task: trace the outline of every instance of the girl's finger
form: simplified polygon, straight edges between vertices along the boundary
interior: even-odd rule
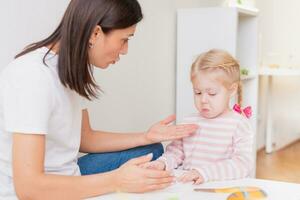
[[[198,185],[202,183],[202,179],[198,178],[194,183],[196,185]]]

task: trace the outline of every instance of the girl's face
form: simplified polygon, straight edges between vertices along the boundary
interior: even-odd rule
[[[105,35],[99,25],[94,30],[93,34],[90,38],[89,42],[91,46],[89,50],[89,58],[90,64],[103,69],[107,68],[111,64],[115,64],[120,59],[120,55],[124,55],[127,54],[128,48],[128,41],[134,34],[136,27],[136,25],[123,29],[119,29],[113,30]]]
[[[226,113],[229,109],[229,105],[230,99],[236,91],[235,89],[229,89],[224,86],[221,82],[217,80],[216,76],[210,73],[206,73],[202,72],[195,76],[192,81],[194,93],[194,99],[195,105],[200,114],[205,118],[214,118]]]

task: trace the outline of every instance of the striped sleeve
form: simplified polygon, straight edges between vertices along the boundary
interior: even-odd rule
[[[238,179],[248,177],[251,175],[254,165],[253,146],[254,134],[248,121],[244,120],[241,120],[237,127],[237,129],[233,137],[233,151],[229,159],[222,160],[206,165],[195,168],[203,176],[204,182],[213,181],[217,181],[234,179]]]
[[[178,139],[180,140],[175,140],[168,145],[167,145],[165,153],[159,158],[157,159],[162,161],[165,163],[166,167],[167,170],[171,170],[176,168],[182,164],[185,156],[184,155],[183,147],[183,143],[182,139]]]

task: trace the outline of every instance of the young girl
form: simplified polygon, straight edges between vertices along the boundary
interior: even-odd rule
[[[189,116],[184,119],[184,123],[192,122],[197,123],[200,127],[195,135],[187,138],[177,140],[168,145],[164,154],[157,160],[147,164],[146,167],[160,169],[172,169],[180,167],[188,171],[179,177],[179,181],[185,182],[189,181],[193,181],[197,184],[209,181],[217,181],[242,178],[250,176],[253,169],[253,133],[248,121],[249,113],[243,113],[240,108],[242,97],[242,91],[240,77],[240,70],[238,62],[228,53],[222,50],[213,49],[200,55],[192,65],[191,72],[191,80],[193,85],[195,106],[199,112]],[[235,105],[232,111],[229,106],[230,102],[229,100],[237,94],[238,98],[238,105]]]

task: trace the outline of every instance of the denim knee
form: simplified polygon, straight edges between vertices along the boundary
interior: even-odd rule
[[[161,156],[164,152],[163,145],[161,143],[158,143],[150,145],[152,150],[153,156],[152,160],[155,160]]]

